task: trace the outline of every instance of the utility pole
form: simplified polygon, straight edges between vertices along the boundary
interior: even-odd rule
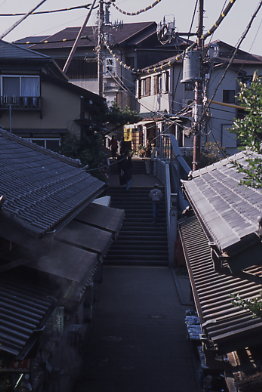
[[[195,80],[195,99],[194,112],[193,135],[193,158],[192,167],[193,171],[199,168],[200,155],[201,145],[201,126],[203,110],[203,80],[202,59],[204,46],[203,31],[203,24],[204,4],[204,0],[199,0],[198,17],[197,42],[197,51],[199,52],[200,70],[200,75],[199,79]]]
[[[99,0],[99,4],[98,23],[98,41],[96,50],[97,52],[97,65],[98,85],[98,94],[103,97],[103,63],[102,50],[103,42],[104,36],[103,38],[104,11],[104,4],[103,0]]]

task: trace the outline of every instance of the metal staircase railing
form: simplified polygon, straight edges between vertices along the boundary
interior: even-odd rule
[[[186,162],[182,155],[175,136],[170,134],[161,134],[158,140],[157,147],[157,156],[154,160],[154,175],[165,185],[166,207],[166,213],[168,245],[169,265],[172,266],[175,260],[175,248],[177,233],[177,222],[178,214],[187,208],[189,204],[184,197],[181,189],[180,182],[180,178],[187,178],[191,170],[190,166]]]

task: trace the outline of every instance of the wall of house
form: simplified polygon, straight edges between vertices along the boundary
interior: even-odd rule
[[[238,110],[232,107],[215,104],[211,104],[210,109],[211,107],[210,113],[211,115],[210,120],[207,125],[206,135],[201,139],[204,141],[217,142],[226,149],[227,153],[232,154],[237,151],[237,142],[235,134],[231,133],[229,130],[237,116]],[[254,72],[257,68],[253,66],[247,66],[243,65],[239,68],[228,70],[214,97],[214,100],[219,102],[231,104],[238,104],[236,96],[239,90],[239,71],[243,72],[251,78]],[[224,73],[224,68],[213,70],[208,84],[207,95],[208,99],[212,98],[218,84]],[[260,74],[262,71],[262,67],[260,67]]]
[[[162,112],[166,111],[171,114],[175,114],[177,113],[188,104],[189,101],[192,101],[194,94],[193,90],[187,90],[184,84],[180,82],[182,78],[182,64],[175,64],[175,66],[168,68],[161,72],[152,73],[148,75],[144,75],[140,78],[141,82],[141,96],[139,100],[140,108],[140,113],[148,112],[152,111],[153,112],[157,111]],[[157,92],[155,86],[158,77],[162,77],[162,90]],[[150,78],[150,92],[145,92],[143,85],[146,78]],[[169,75],[168,89],[163,84],[165,84],[165,75],[167,71]],[[137,83],[137,96],[138,94],[138,81]]]
[[[80,87],[90,91],[96,94],[98,94],[98,80],[93,78],[91,79],[69,79],[69,80],[71,83],[76,85]]]
[[[80,118],[80,97],[68,90],[50,82],[46,81],[42,81],[41,86],[42,116],[39,111],[25,110],[13,110],[11,114],[11,125],[12,129],[28,129],[32,130],[37,129],[41,129],[45,130],[52,129],[66,129],[77,136],[80,136],[80,127],[73,121]],[[7,110],[1,113],[0,124],[6,129],[10,129],[10,116]]]

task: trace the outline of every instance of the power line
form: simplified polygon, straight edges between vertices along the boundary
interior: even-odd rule
[[[0,39],[2,39],[8,34],[12,31],[21,23],[29,16],[38,8],[47,0],[42,0],[40,3],[27,13],[20,19],[16,22],[0,36]]]
[[[71,7],[64,8],[60,9],[51,10],[32,12],[31,15],[36,15],[45,14],[62,12],[74,10],[83,9],[87,9],[92,5],[90,4],[85,4],[87,5],[82,5]],[[27,13],[0,13],[0,16],[3,17],[7,17],[20,16],[27,15]]]
[[[90,18],[92,12],[94,8],[95,4],[97,0],[93,0],[93,3],[92,3],[88,13],[83,24],[78,33],[74,43],[72,47],[68,57],[65,63],[62,71],[66,73],[68,69],[74,54],[77,48],[78,43],[81,37],[81,35],[87,23]]]
[[[155,1],[150,5],[143,9],[141,9],[135,12],[128,12],[121,9],[117,6],[116,7],[115,3],[111,0],[110,3],[111,4],[121,13],[125,15],[132,16],[139,15],[139,14],[147,11],[153,8],[163,0],[157,0]]]
[[[259,11],[262,6],[262,0],[261,0],[258,6],[252,16],[246,28],[238,42],[228,63],[225,69],[223,74],[220,79],[209,102],[205,108],[204,113],[203,111],[202,118],[203,118],[211,104],[217,92],[219,87],[224,79],[228,70],[232,64],[237,52],[251,27],[254,20]]]
[[[249,49],[249,51],[251,51],[257,37],[259,32],[262,25],[262,18],[261,20],[256,33],[254,38]]]

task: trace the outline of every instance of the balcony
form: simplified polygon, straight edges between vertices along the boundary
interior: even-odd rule
[[[35,111],[41,110],[41,97],[27,96],[17,97],[5,96],[1,96],[0,99],[0,110],[5,110],[10,108],[10,106],[12,110],[37,110]]]

